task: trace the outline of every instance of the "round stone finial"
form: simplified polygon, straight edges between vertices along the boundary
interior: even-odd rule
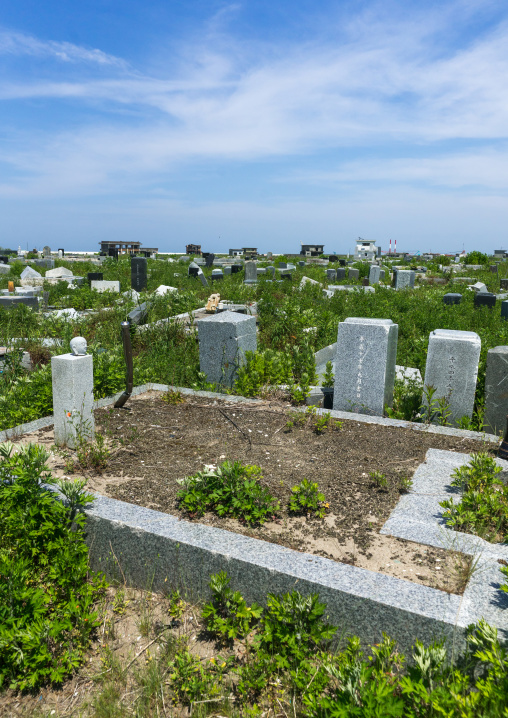
[[[87,340],[83,337],[74,337],[70,342],[71,351],[73,355],[78,356],[83,356],[87,354]]]

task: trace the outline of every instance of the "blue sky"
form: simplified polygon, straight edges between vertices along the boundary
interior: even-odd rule
[[[386,250],[391,237],[399,250],[444,251],[508,249],[508,5],[505,0],[343,1],[312,3],[307,0],[237,2],[98,0],[9,0],[0,7],[0,245],[94,250],[101,239],[139,240],[162,251],[184,251],[185,243],[197,242],[207,250],[226,251],[229,247],[256,246],[262,251],[299,252],[300,243],[324,242],[326,251],[348,252],[358,236],[375,239]]]

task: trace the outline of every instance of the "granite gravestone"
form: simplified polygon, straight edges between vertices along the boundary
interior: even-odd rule
[[[501,302],[501,316],[504,320],[508,320],[508,301],[506,300]]]
[[[202,319],[197,323],[198,331],[200,366],[200,371],[206,374],[207,381],[219,385],[231,387],[235,381],[239,367],[245,363],[245,351],[257,351],[256,324],[255,317],[228,311]]]
[[[190,276],[197,277],[199,272],[200,270],[201,272],[200,266],[193,261],[189,264],[188,269],[188,276]]]
[[[223,271],[220,269],[213,269],[212,272],[211,276],[211,280],[212,282],[217,281],[222,281],[224,277]]]
[[[358,280],[359,278],[359,269],[354,268],[350,267],[348,271],[348,279],[351,280]]]
[[[208,253],[205,258],[205,266],[209,268],[210,267],[213,265],[213,262],[215,258],[215,254],[213,253]]]
[[[93,358],[91,354],[79,355],[69,354],[52,357],[51,362],[53,398],[54,438],[56,446],[68,446],[72,449],[76,447],[78,432],[82,437],[93,439],[94,433],[93,392]]]
[[[369,283],[370,285],[379,283],[380,279],[380,274],[381,270],[379,266],[375,265],[370,266],[369,275]]]
[[[51,248],[48,246],[44,246],[43,249],[43,257],[50,257],[51,255]]]
[[[231,273],[234,274],[239,273],[242,269],[242,265],[237,264],[233,264],[231,267]]]
[[[462,294],[458,293],[446,293],[443,297],[443,303],[447,305],[453,305],[460,304],[462,300]]]
[[[349,318],[339,324],[337,343],[335,353],[335,377],[333,409],[377,416],[383,416],[385,405],[391,406],[393,399],[398,331],[398,325],[387,319]]]
[[[488,292],[477,292],[474,297],[474,307],[486,307],[491,308],[495,307],[496,301],[496,295],[492,293]]]
[[[424,384],[426,388],[432,387],[435,391],[433,395],[434,405],[430,407],[430,411],[436,415],[431,420],[438,424],[440,418],[437,412],[437,402],[440,398],[445,401],[451,413],[448,420],[457,427],[459,420],[463,417],[471,418],[473,412],[477,377],[481,346],[481,339],[475,332],[436,329],[430,334],[427,357]],[[428,412],[428,396],[424,396]]]
[[[255,261],[245,261],[245,273],[244,284],[255,284],[257,281],[257,266]]]
[[[335,281],[337,277],[336,274],[336,270],[334,269],[327,269],[326,272],[328,281],[331,282]]]
[[[346,278],[346,268],[344,267],[338,267],[336,271],[336,280],[338,281],[345,280]]]
[[[145,291],[147,287],[147,257],[131,257],[131,288],[138,292]]]
[[[91,272],[87,274],[87,280],[90,284],[93,281],[102,281],[103,279],[103,273],[99,272]]]
[[[508,290],[508,278],[504,278],[500,279],[500,288],[503,289]]]
[[[493,434],[504,434],[506,426],[508,410],[508,346],[498,346],[488,351],[487,358],[485,380],[485,401],[484,430]]]
[[[394,283],[395,289],[399,290],[409,288],[414,288],[415,278],[415,272],[410,270],[398,270],[394,272]]]

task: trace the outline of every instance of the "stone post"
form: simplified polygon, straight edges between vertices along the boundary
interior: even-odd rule
[[[83,342],[85,354],[78,354],[74,353],[51,357],[54,427],[54,438],[56,446],[67,446],[71,448],[76,448],[78,435],[93,440],[94,432],[93,399],[93,356],[86,354],[86,342],[82,337],[77,337],[70,342],[74,351],[83,351]]]
[[[381,270],[379,266],[375,265],[370,266],[369,277],[369,285],[375,284],[379,283],[380,279],[380,274]]]
[[[245,273],[244,284],[255,284],[257,281],[257,266],[255,261],[245,261]]]
[[[147,287],[147,257],[137,257],[133,256],[131,259],[131,288],[138,292],[145,291]]]
[[[447,420],[451,424],[457,426],[460,419],[465,416],[471,418],[473,410],[481,346],[481,339],[475,332],[437,329],[430,333],[424,383],[425,390],[432,386],[435,390],[433,397],[434,404],[432,408],[437,411],[437,400],[444,399],[451,413]],[[435,423],[439,423],[439,417],[435,417]],[[424,402],[429,403],[424,394]]]
[[[508,411],[508,346],[498,346],[488,351],[487,356],[485,383],[485,405],[484,428],[486,432],[498,435],[504,433]]]
[[[229,311],[225,311],[217,315],[204,318],[197,323],[198,331],[200,366],[200,371],[206,373],[207,381],[220,385],[231,387],[235,381],[238,369],[245,361],[245,352],[257,350],[256,323],[255,317]]]
[[[339,324],[335,358],[335,377],[333,409],[383,417],[384,405],[392,406],[398,333],[398,325],[387,319],[348,318]]]

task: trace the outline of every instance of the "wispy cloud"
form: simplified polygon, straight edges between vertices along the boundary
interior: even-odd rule
[[[91,63],[99,65],[126,67],[125,61],[97,49],[84,47],[67,42],[49,40],[44,41],[32,36],[13,31],[0,30],[0,55],[27,56],[42,58],[51,58],[68,63]]]

